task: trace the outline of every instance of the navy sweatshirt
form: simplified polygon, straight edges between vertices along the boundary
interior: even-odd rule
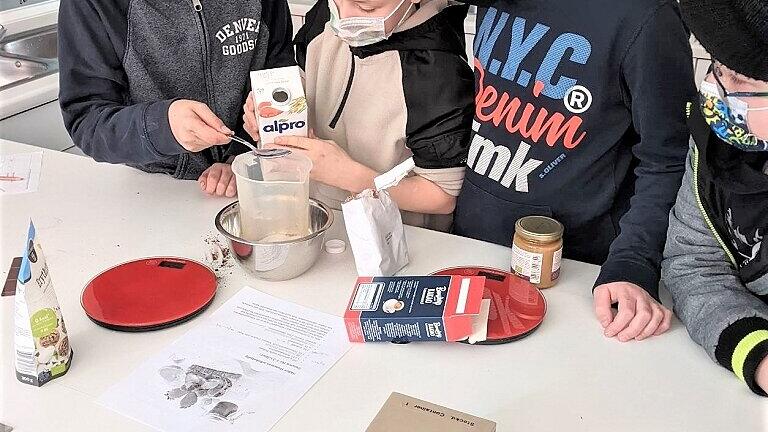
[[[236,1],[192,0],[68,0],[61,2],[59,14],[60,103],[66,127],[76,145],[97,161],[127,164],[149,172],[161,172],[183,179],[196,179],[212,163],[225,161],[228,156],[246,150],[232,145],[211,148],[199,153],[189,153],[174,139],[168,119],[168,108],[175,99],[189,99],[206,103],[232,130],[241,131],[243,106],[249,90],[249,71],[294,64],[291,20],[286,0]]]
[[[553,216],[564,224],[564,257],[602,265],[596,285],[619,281],[637,283],[657,299],[661,257],[670,211],[683,176],[688,134],[685,122],[685,104],[695,96],[691,48],[675,0],[499,0],[479,9],[474,46],[476,89],[474,133],[469,153],[467,173],[455,214],[455,233],[510,246],[516,219],[529,215]]]

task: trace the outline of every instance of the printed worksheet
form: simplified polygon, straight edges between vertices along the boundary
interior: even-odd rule
[[[0,155],[0,194],[14,194],[32,192],[37,191],[38,187],[42,163],[42,152],[31,153]]]
[[[99,400],[100,404],[145,424],[166,432],[207,431],[268,431],[312,386],[329,369],[343,356],[350,347],[342,318],[323,313],[276,298],[246,286],[217,310],[213,315],[137,368],[129,376],[106,391]]]

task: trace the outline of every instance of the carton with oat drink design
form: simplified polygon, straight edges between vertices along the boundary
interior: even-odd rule
[[[272,144],[275,138],[282,135],[307,137],[307,104],[300,73],[298,65],[280,68],[252,71],[250,75],[257,120],[259,125],[260,140],[262,144]]]
[[[54,289],[48,266],[40,245],[36,238],[35,226],[30,221],[25,251],[19,273],[15,298],[15,332],[14,336],[16,377],[20,382],[40,386],[53,379],[64,375],[69,369],[73,353],[69,341],[61,310]]]

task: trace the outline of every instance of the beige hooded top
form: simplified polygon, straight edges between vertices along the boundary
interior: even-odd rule
[[[444,0],[426,0],[416,9],[387,40],[369,46],[351,47],[336,36],[329,26],[330,13],[328,3],[320,1],[307,13],[305,25],[300,29],[295,40],[298,61],[305,74],[310,126],[319,138],[332,140],[342,147],[353,159],[380,173],[387,171],[412,155],[417,166],[414,173],[432,181],[452,196],[458,196],[463,180],[473,112],[474,75],[465,58],[463,23],[467,10],[466,6],[448,3]],[[451,217],[403,212],[404,223],[442,230],[450,229]],[[337,209],[351,192],[321,184],[312,184],[311,196]]]

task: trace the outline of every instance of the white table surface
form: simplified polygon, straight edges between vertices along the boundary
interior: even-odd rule
[[[280,421],[273,431],[363,431],[391,392],[397,391],[496,421],[500,431],[768,431],[768,401],[752,395],[732,374],[712,363],[676,321],[669,334],[640,343],[622,343],[604,338],[592,314],[590,288],[599,268],[565,260],[561,284],[545,292],[550,311],[540,329],[527,339],[501,346],[473,346],[439,343],[399,345],[385,344],[357,344]],[[201,259],[205,250],[204,238],[215,234],[214,214],[231,200],[203,197],[196,182],[182,182],[160,175],[149,175],[129,168],[96,163],[83,157],[45,150],[40,188],[38,193],[0,197],[0,264],[4,281],[11,258],[22,253],[28,221],[33,217],[48,261],[75,354],[70,373],[39,388],[17,382],[13,364],[13,297],[0,298],[0,421],[24,432],[61,431],[145,431],[146,427],[94,403],[96,398],[143,360],[190,329],[246,284],[281,298],[340,316],[356,279],[351,252],[339,256],[323,255],[317,265],[302,277],[284,283],[269,283],[251,279],[236,267],[225,273],[212,307],[200,317],[175,328],[147,333],[120,333],[95,326],[80,309],[79,296],[84,285],[95,274],[115,264],[140,257],[165,254]],[[407,232],[412,262],[406,272],[417,275],[454,265],[483,265],[507,269],[511,254],[507,248],[410,227]],[[0,140],[0,153],[18,153],[40,149]]]

